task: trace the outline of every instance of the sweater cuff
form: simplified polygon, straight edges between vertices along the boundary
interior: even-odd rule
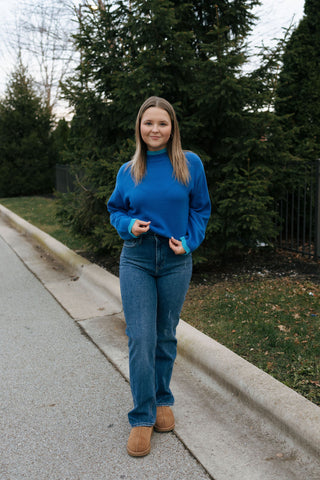
[[[136,236],[132,233],[132,229],[134,222],[135,224],[136,219],[131,219],[131,220],[128,227],[128,231],[130,235],[134,238],[138,238],[138,236]]]
[[[182,245],[186,253],[184,254],[189,254],[191,251],[187,244],[185,237],[181,237],[180,239],[182,243]]]

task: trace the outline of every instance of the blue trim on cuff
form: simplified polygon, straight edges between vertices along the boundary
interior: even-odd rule
[[[135,236],[132,232],[132,227],[135,222],[138,219],[131,219],[131,220],[128,227],[128,231],[130,235],[134,238],[138,238],[138,236]]]
[[[182,245],[186,253],[184,254],[189,254],[191,251],[187,244],[185,237],[181,237],[180,239],[182,243]]]

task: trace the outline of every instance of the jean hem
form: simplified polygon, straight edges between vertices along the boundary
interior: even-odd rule
[[[157,403],[156,405],[157,407],[164,406],[172,407],[174,404],[175,403],[170,403],[166,402],[168,403],[159,403],[159,404]]]
[[[130,424],[132,428],[139,427],[153,427],[155,425],[155,421],[154,423],[147,423],[143,422],[145,423],[133,424],[135,425]]]

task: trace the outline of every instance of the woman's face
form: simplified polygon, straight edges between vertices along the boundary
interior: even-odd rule
[[[156,107],[151,107],[146,110],[142,116],[140,126],[140,130],[141,136],[143,140],[147,146],[148,150],[152,151],[156,151],[165,148],[170,138],[171,133],[172,129],[172,125],[170,117],[166,110]]]

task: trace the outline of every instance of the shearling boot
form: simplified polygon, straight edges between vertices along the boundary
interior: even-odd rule
[[[150,452],[151,446],[150,439],[151,441],[151,436],[153,431],[153,427],[142,426],[140,427],[133,427],[130,434],[127,445],[127,452],[132,456],[141,457],[146,455]]]
[[[158,405],[157,410],[156,422],[154,427],[156,431],[161,432],[168,432],[173,430],[175,426],[175,421],[173,413],[170,407],[168,406],[159,406]]]

